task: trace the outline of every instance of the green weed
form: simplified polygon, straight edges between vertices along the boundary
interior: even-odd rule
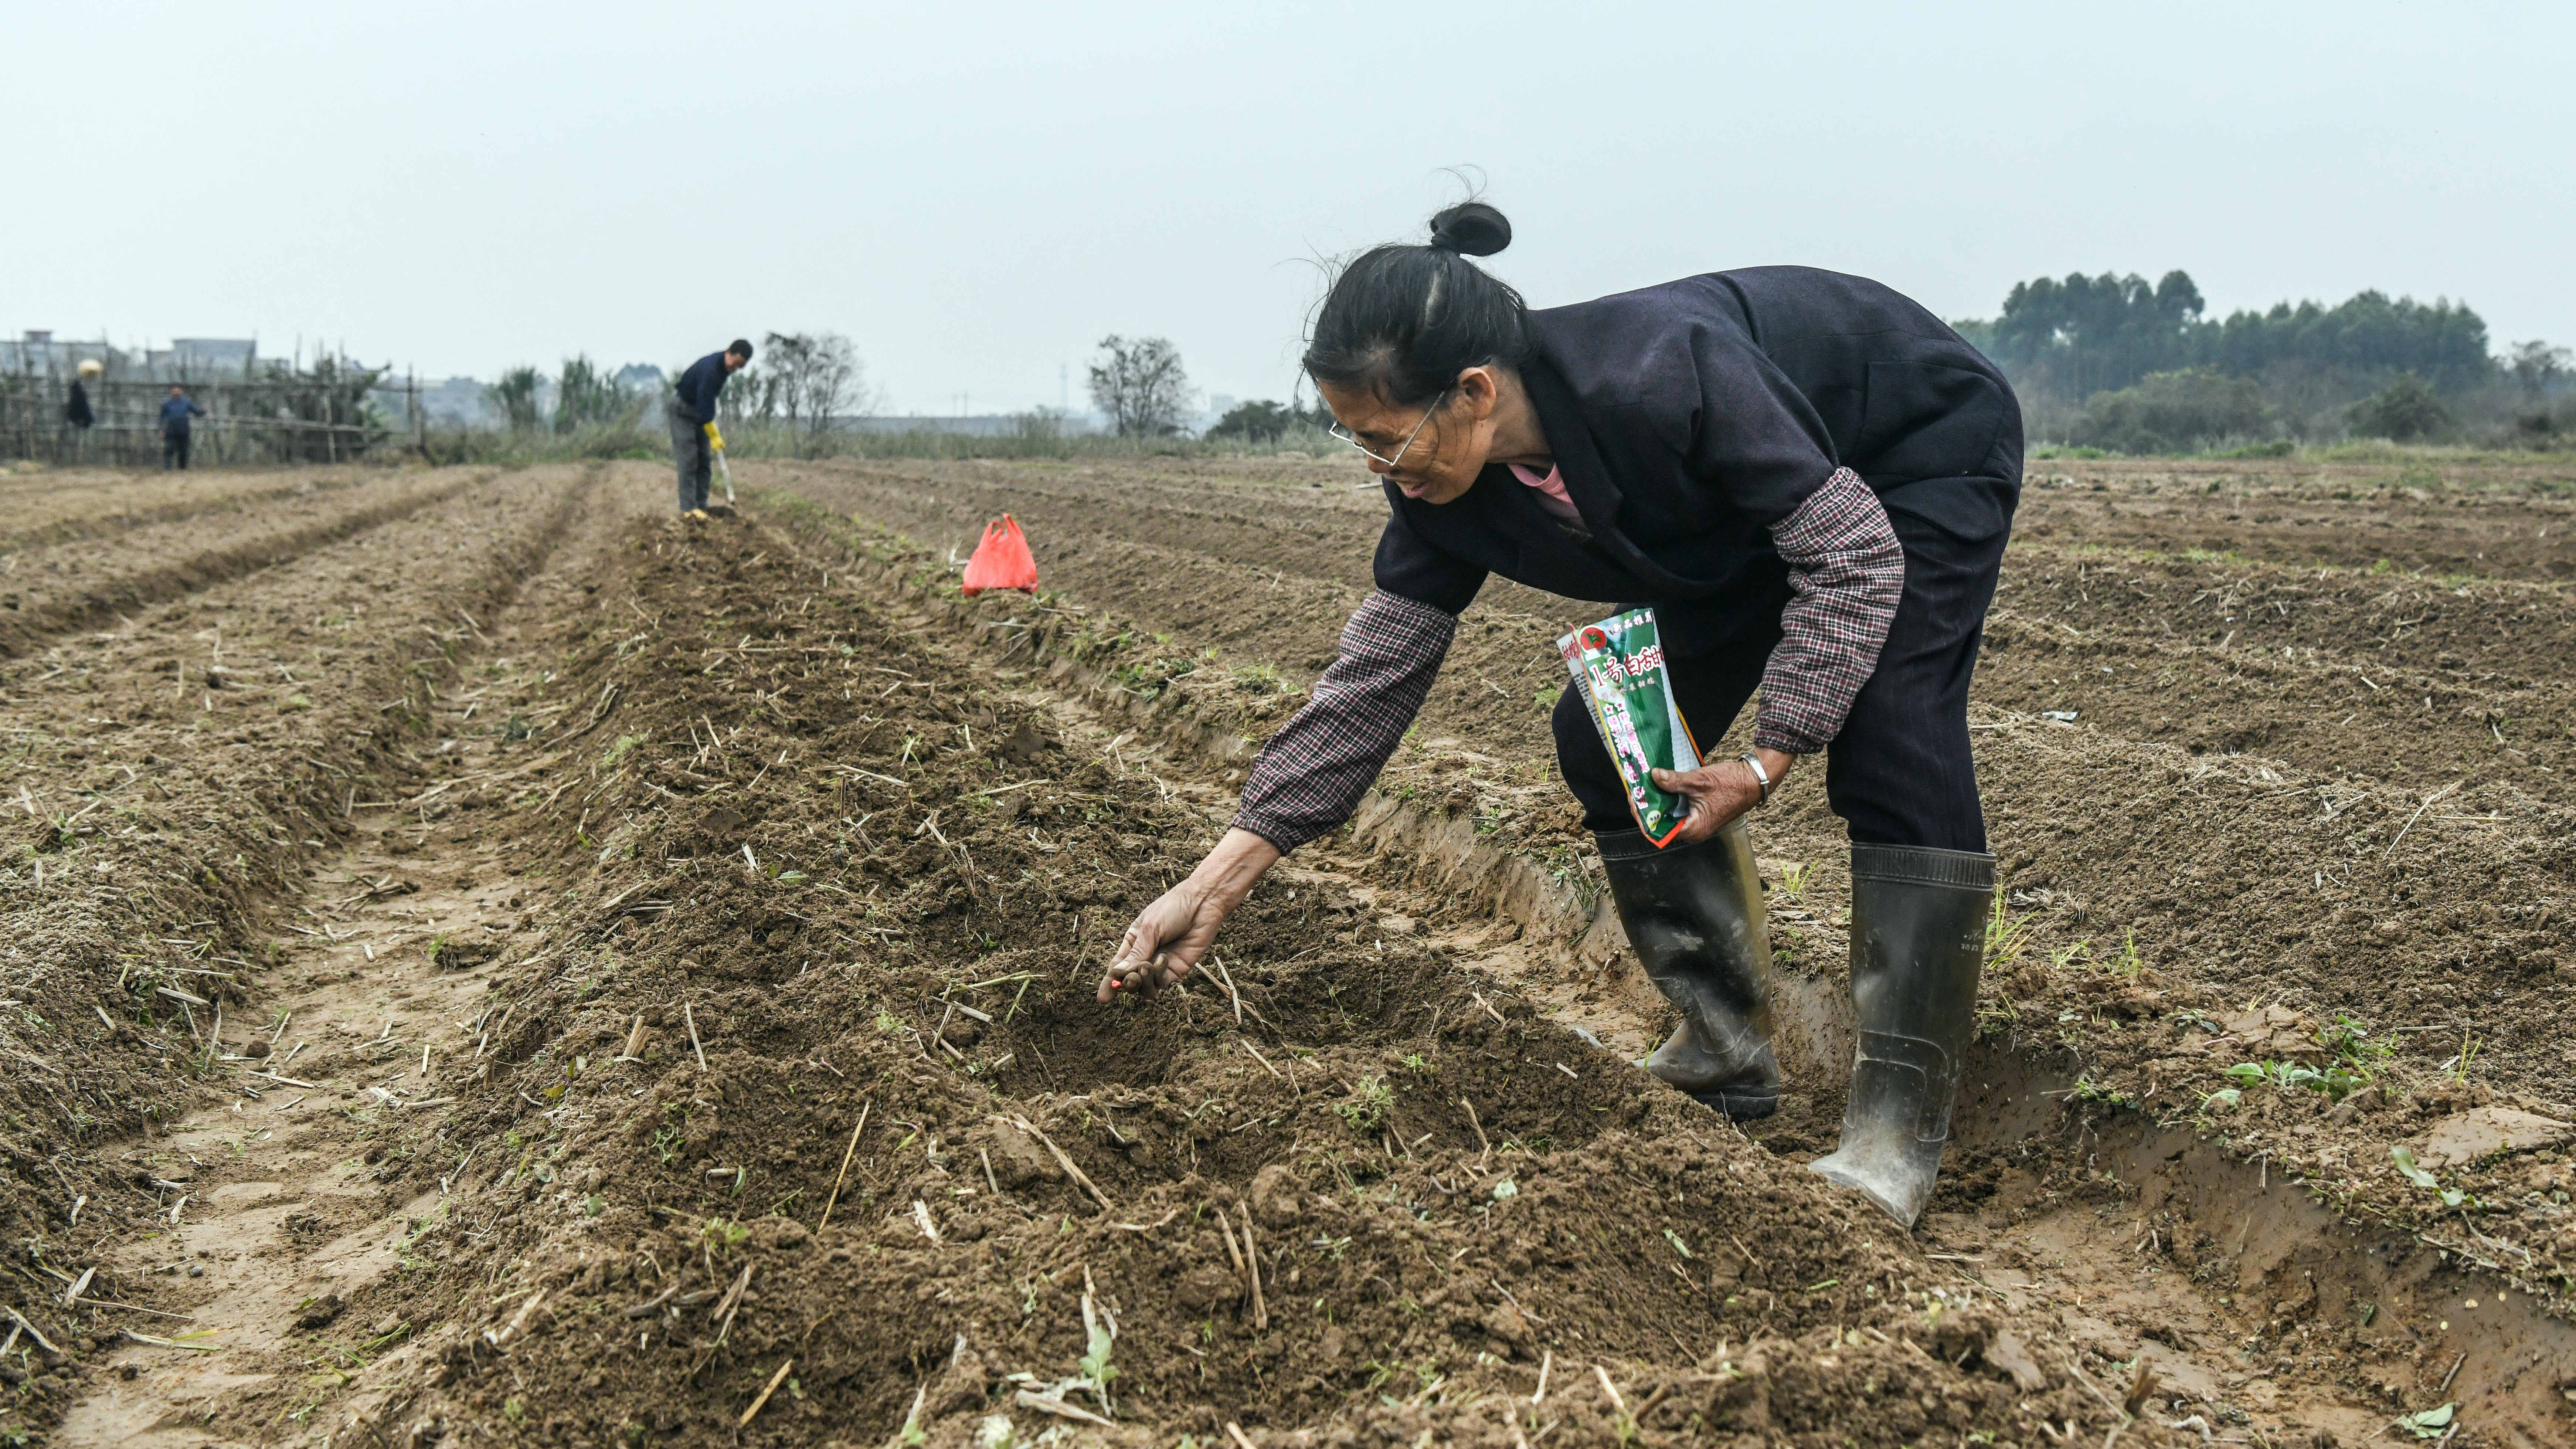
[[[2016,963],[2028,951],[2036,912],[2013,918],[2008,912],[2004,892],[1998,891],[1994,897],[1984,942],[1984,970],[1993,972]]]
[[[1335,1104],[1333,1109],[1354,1131],[1365,1134],[1380,1130],[1386,1124],[1393,1100],[1393,1092],[1382,1075],[1360,1078],[1353,1096]]]
[[[2285,1061],[2272,1061],[2265,1063],[2241,1063],[2226,1069],[2225,1075],[2251,1086],[2268,1085],[2283,1091],[2302,1089],[2322,1093],[2337,1102],[2369,1080],[2368,1075],[2340,1062],[2319,1069]]]

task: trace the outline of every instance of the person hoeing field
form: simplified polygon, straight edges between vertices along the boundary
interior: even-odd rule
[[[1561,694],[1552,720],[1561,770],[1594,836],[1616,908],[1641,966],[1682,1018],[1646,1064],[1662,1080],[1739,1120],[1776,1111],[1781,1077],[1769,1041],[1767,921],[1745,823],[1810,754],[1824,753],[1827,802],[1850,828],[1856,1066],[1839,1149],[1812,1167],[1912,1224],[1933,1188],[1966,1045],[1994,879],[1968,741],[1966,694],[2022,474],[2019,404],[2000,371],[1931,313],[1878,282],[1803,267],[1718,272],[1539,312],[1471,261],[1509,244],[1504,215],[1473,201],[1436,215],[1428,244],[1377,246],[1342,270],[1316,315],[1303,364],[1349,441],[1383,479],[1392,512],[1374,556],[1375,590],[1353,615],[1312,698],[1259,752],[1231,828],[1190,877],[1149,906],[1128,929],[1100,997],[1180,980],[1271,864],[1349,818],[1424,702],[1463,611],[1490,574],[1609,608],[1653,607],[1675,697],[1696,737],[1714,741],[1758,691],[1752,751],[1654,780],[1689,803],[1680,831],[1660,850],[1644,838],[1578,690]]]
[[[679,511],[684,518],[704,520],[706,513],[713,463],[713,452],[724,447],[717,423],[717,399],[728,377],[749,363],[754,351],[748,340],[736,339],[721,352],[704,355],[683,371],[666,403],[677,472]]]

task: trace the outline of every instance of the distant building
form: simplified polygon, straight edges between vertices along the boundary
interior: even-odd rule
[[[80,361],[94,359],[112,367],[127,360],[105,341],[56,340],[50,329],[27,329],[19,341],[0,341],[0,371],[70,376]]]
[[[649,364],[631,363],[619,369],[615,375],[615,381],[621,389],[636,393],[657,395],[671,387],[667,375],[661,367]]]
[[[500,421],[486,400],[484,383],[472,377],[452,376],[445,379],[421,384],[418,395],[425,418],[432,424],[456,426],[482,426]]]

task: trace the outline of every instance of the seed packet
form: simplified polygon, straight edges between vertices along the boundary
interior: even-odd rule
[[[1651,769],[1694,770],[1702,763],[1699,752],[1674,699],[1653,609],[1642,607],[1578,629],[1558,640],[1559,650],[1620,775],[1635,819],[1648,840],[1660,848],[1677,834],[1688,807],[1686,799],[1666,793],[1652,782]]]

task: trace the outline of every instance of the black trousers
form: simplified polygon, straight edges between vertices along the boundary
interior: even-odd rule
[[[1993,596],[2007,533],[1970,543],[1903,513],[1890,513],[1907,565],[1903,594],[1875,672],[1857,697],[1840,733],[1828,746],[1825,785],[1829,807],[1846,821],[1852,842],[1984,852],[1986,839],[1970,747],[1966,705],[1984,618]],[[1712,749],[1756,690],[1778,634],[1775,628],[1748,632],[1724,651],[1677,657],[1688,641],[1667,641],[1667,661],[1676,700],[1701,747]],[[1636,829],[1619,777],[1575,689],[1568,687],[1551,717],[1561,772],[1585,812],[1585,827],[1595,832]]]
[[[167,430],[163,436],[163,466],[165,471],[174,469],[185,470],[189,469],[192,438],[191,432],[180,430]]]
[[[711,444],[693,413],[674,402],[666,406],[677,472],[678,510],[684,514],[707,506],[712,473]]]

